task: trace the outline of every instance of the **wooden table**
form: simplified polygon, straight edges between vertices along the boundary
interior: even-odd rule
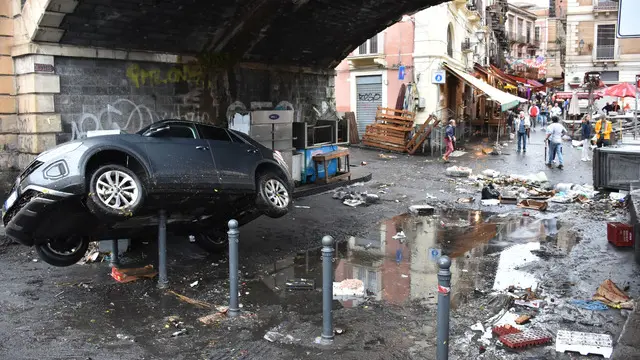
[[[333,182],[346,178],[350,180],[351,179],[349,158],[349,149],[343,149],[313,156],[314,166],[315,171],[316,183],[323,183],[325,184]],[[336,174],[329,179],[328,166],[328,162],[334,159],[338,159],[338,166]],[[321,163],[324,168],[324,178],[320,179],[318,175],[318,167]],[[342,167],[342,158],[345,157],[345,162],[346,168],[344,172],[341,171]]]

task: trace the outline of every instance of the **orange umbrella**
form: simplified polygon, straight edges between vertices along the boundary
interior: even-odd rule
[[[618,97],[622,98],[629,97],[634,98],[636,93],[636,89],[632,84],[628,83],[619,83],[619,84],[608,87],[599,92],[600,96],[605,96]]]

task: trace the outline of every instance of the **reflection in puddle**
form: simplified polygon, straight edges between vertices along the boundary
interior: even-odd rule
[[[400,305],[410,300],[437,301],[437,258],[443,254],[452,257],[452,303],[454,307],[473,294],[475,289],[504,289],[510,286],[525,287],[536,286],[536,279],[525,271],[517,269],[540,258],[533,253],[541,249],[541,243],[553,244],[567,253],[575,245],[576,239],[553,218],[537,219],[526,216],[491,216],[479,211],[445,211],[435,216],[416,216],[405,214],[383,221],[365,237],[351,237],[347,241],[337,244],[334,265],[336,283],[348,279],[358,279],[364,282],[366,298]],[[290,296],[301,296],[301,290],[287,290],[287,281],[305,279],[319,291],[322,278],[320,248],[315,248],[280,261],[266,270],[263,283],[281,299]],[[358,306],[365,298],[347,299],[340,302],[346,307]]]

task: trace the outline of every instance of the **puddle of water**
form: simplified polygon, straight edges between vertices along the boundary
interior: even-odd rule
[[[475,289],[505,289],[512,285],[524,288],[537,285],[535,277],[517,268],[541,259],[536,254],[542,243],[553,245],[568,253],[578,240],[554,218],[538,219],[521,215],[507,216],[495,216],[479,211],[442,211],[437,216],[416,216],[405,214],[382,221],[364,237],[352,237],[336,245],[334,268],[334,282],[350,279],[360,279],[364,284],[367,298],[399,305],[412,300],[425,300],[435,303],[437,299],[437,260],[442,254],[452,257],[452,305],[456,306],[474,294]],[[321,289],[322,277],[320,248],[315,248],[278,261],[262,271],[263,278],[260,284],[251,285],[253,296],[244,299],[262,305],[267,300],[304,311],[317,312],[321,309],[321,297],[317,295]],[[287,290],[287,280],[305,279],[313,290]],[[364,298],[355,298],[341,301],[344,307],[353,307],[362,303]],[[405,236],[397,236],[401,231]]]

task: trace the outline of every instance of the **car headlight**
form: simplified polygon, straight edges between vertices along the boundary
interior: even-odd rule
[[[46,151],[40,154],[36,159],[45,163],[56,158],[73,151],[79,148],[82,144],[82,142],[70,142],[72,143],[67,143],[56,147]]]
[[[46,167],[43,171],[45,178],[51,180],[56,180],[64,177],[69,173],[67,165],[64,160],[59,160]]]

